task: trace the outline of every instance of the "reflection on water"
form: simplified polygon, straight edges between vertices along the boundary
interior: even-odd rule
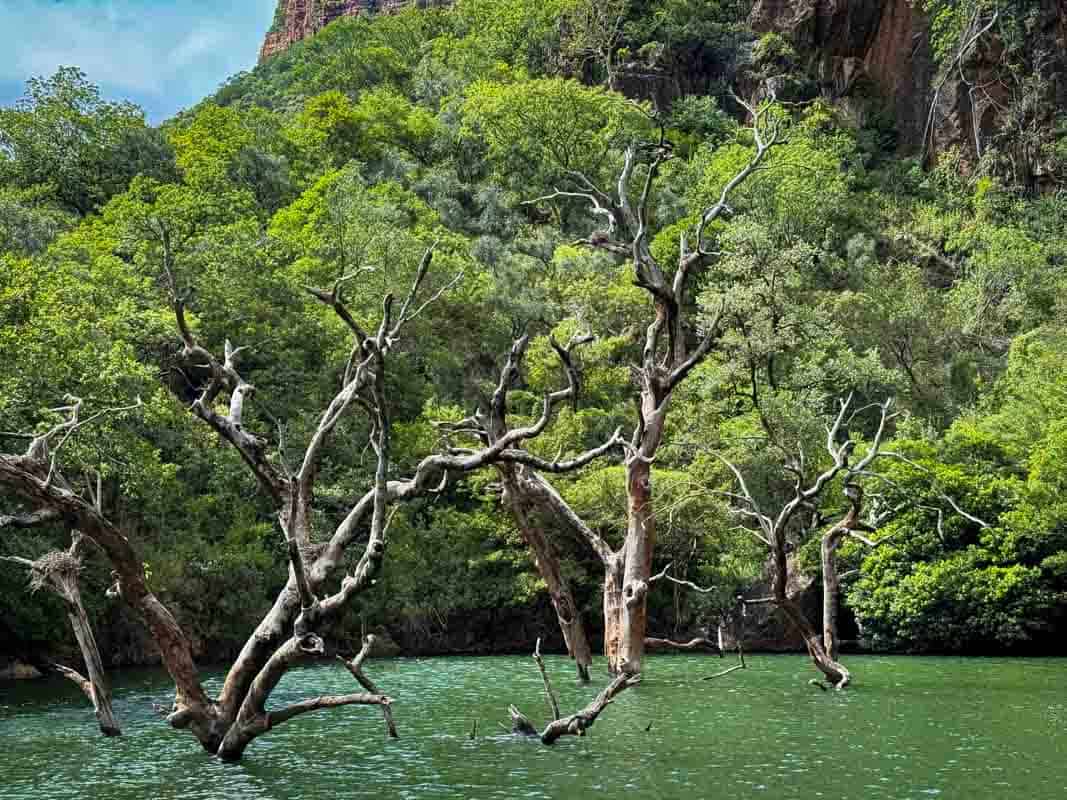
[[[514,702],[536,721],[547,715],[538,674],[529,657],[402,659],[371,663],[373,678],[394,698],[401,739],[387,742],[377,708],[352,707],[304,715],[255,742],[239,765],[224,765],[201,752],[192,737],[168,729],[152,708],[169,703],[168,684],[162,672],[136,671],[115,675],[115,707],[127,735],[108,741],[97,735],[92,713],[75,687],[61,680],[0,685],[0,797],[5,800],[267,798],[271,800],[336,800],[353,797],[410,798],[576,798],[610,792],[627,800],[701,798],[940,800],[1064,800],[1067,791],[1067,660],[853,657],[849,661],[857,683],[844,693],[820,692],[807,685],[811,669],[801,656],[752,657],[749,669],[707,683],[699,679],[722,668],[718,658],[688,655],[650,657],[644,684],[623,694],[584,739],[566,738],[551,748],[505,733],[506,707]],[[351,677],[342,669],[325,666],[290,673],[274,696],[276,705],[319,694],[352,692]],[[574,686],[570,661],[546,658],[565,709],[575,710],[600,688]],[[477,740],[468,739],[473,720],[479,723]]]

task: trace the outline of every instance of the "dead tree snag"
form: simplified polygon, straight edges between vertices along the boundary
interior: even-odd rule
[[[71,668],[56,663],[52,668],[78,686],[93,705],[101,733],[106,737],[121,736],[121,728],[113,710],[111,692],[99,648],[83,602],[79,583],[85,539],[79,532],[74,531],[71,546],[67,551],[55,551],[35,560],[13,557],[1,559],[24,566],[30,574],[30,590],[36,592],[43,588],[52,592],[64,602],[69,620],[85,664],[88,677]],[[50,515],[39,515],[40,520],[48,519]]]
[[[768,106],[748,109],[753,120],[750,131],[756,148],[746,163],[723,187],[717,202],[702,211],[691,237],[683,234],[673,274],[653,256],[650,204],[662,166],[672,157],[672,149],[662,128],[657,142],[636,142],[627,147],[615,190],[605,190],[581,172],[572,174],[576,189],[554,192],[531,203],[577,199],[589,204],[592,214],[607,219],[608,228],[577,243],[631,259],[635,285],[649,293],[653,316],[646,329],[640,362],[634,369],[638,385],[635,398],[638,420],[626,449],[627,526],[624,544],[616,551],[582,524],[574,526],[602,558],[605,571],[604,598],[605,649],[611,673],[640,674],[647,629],[647,598],[656,538],[656,521],[651,468],[663,439],[670,401],[675,390],[706,357],[720,337],[718,318],[700,332],[696,330],[687,311],[691,304],[690,291],[694,277],[711,265],[719,254],[709,247],[707,235],[711,225],[729,214],[728,202],[732,193],[762,167],[770,151],[783,141],[783,128]]]
[[[874,532],[907,504],[876,514],[865,513],[863,484],[870,481],[891,483],[888,478],[875,472],[872,467],[879,459],[904,457],[884,449],[889,423],[898,415],[892,412],[893,400],[853,409],[853,395],[841,401],[832,425],[827,425],[825,448],[831,464],[810,480],[811,468],[801,447],[796,459],[783,466],[792,477],[792,496],[774,516],[768,515],[749,489],[739,469],[721,455],[716,454],[733,476],[738,491],[722,493],[734,504],[733,512],[749,520],[749,531],[770,550],[772,569],[772,596],[747,602],[769,602],[775,605],[802,636],[814,665],[832,686],[841,690],[851,682],[851,674],[840,661],[837,623],[840,589],[836,552],[844,538],[849,537],[873,547],[883,544],[885,539],[875,541],[864,535]],[[820,550],[823,573],[823,611],[821,623],[809,619],[800,604],[787,591],[789,575],[789,533],[793,530],[820,530],[834,519],[838,520],[821,534]],[[853,462],[857,441],[839,436],[860,413],[877,408],[879,415],[875,435],[861,458]],[[839,480],[848,505],[845,510],[826,514],[822,511],[830,489]],[[941,498],[960,514],[981,525],[986,523],[962,511],[951,498],[943,494]]]
[[[533,657],[540,671],[553,718],[539,733],[531,721],[515,705],[509,706],[509,712],[512,722],[512,732],[523,735],[538,737],[543,744],[552,745],[561,737],[569,735],[581,737],[591,728],[601,713],[626,689],[639,683],[641,678],[632,675],[620,674],[583,709],[566,717],[561,717],[556,699],[541,657],[539,639]]]
[[[579,680],[588,682],[592,653],[577,603],[562,570],[558,551],[545,529],[559,523],[558,507],[565,502],[540,473],[562,474],[575,471],[624,445],[618,430],[603,444],[571,458],[544,459],[517,448],[545,431],[552,411],[563,403],[577,404],[581,381],[574,357],[578,347],[592,340],[591,336],[576,337],[565,346],[549,339],[567,377],[567,386],[545,395],[540,420],[525,428],[513,428],[509,420],[508,396],[520,380],[522,364],[530,341],[528,336],[522,336],[513,343],[487,410],[456,423],[438,423],[448,434],[472,437],[480,443],[481,449],[450,448],[450,453],[467,458],[452,467],[453,472],[465,472],[483,465],[492,465],[500,476],[503,503],[509,509],[547,587],[569,654],[575,662]]]

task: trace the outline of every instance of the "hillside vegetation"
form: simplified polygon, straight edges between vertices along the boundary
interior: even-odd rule
[[[290,470],[338,386],[350,351],[344,321],[307,292],[347,276],[345,301],[359,324],[374,326],[385,291],[403,296],[425,249],[436,245],[430,288],[442,295],[411,323],[391,360],[388,379],[394,474],[409,475],[427,454],[471,444],[440,426],[486,409],[515,336],[531,336],[518,387],[508,396],[515,425],[539,418],[543,396],[568,380],[550,343],[589,333],[597,338],[576,353],[581,393],[529,447],[548,461],[594,448],[635,423],[631,365],[640,362],[650,304],[626,256],[593,245],[607,233],[577,176],[611,187],[630,143],[644,139],[668,150],[649,207],[652,253],[666,265],[756,147],[742,98],[774,119],[783,137],[711,227],[715,256],[685,303],[696,338],[718,317],[722,336],[675,394],[666,437],[652,467],[659,528],[655,567],[717,590],[699,595],[658,583],[648,596],[653,636],[712,629],[763,576],[766,550],[730,508],[734,464],[770,507],[793,492],[788,462],[800,449],[817,463],[839,400],[851,394],[857,407],[896,398],[888,448],[906,457],[882,469],[875,508],[907,507],[879,530],[880,546],[843,545],[844,601],[867,646],[918,652],[1034,652],[1062,647],[1067,623],[1067,132],[1052,118],[1036,126],[1030,147],[1052,171],[1039,188],[1021,174],[1007,138],[992,136],[981,159],[953,149],[927,161],[898,151],[891,115],[855,115],[825,99],[786,38],[749,31],[746,3],[679,0],[461,0],[453,7],[344,19],[224,85],[216,95],[155,129],[132,104],[104,102],[91,79],[73,68],[30,82],[24,102],[0,115],[0,451],[24,448],[17,435],[54,427],[70,394],[94,410],[142,404],[84,427],[62,445],[65,470],[100,482],[102,507],[135,535],[150,586],[185,625],[202,660],[231,658],[287,580],[287,550],[271,508],[238,456],[187,412],[198,380],[182,364],[170,293],[180,291],[196,338],[219,353],[226,339],[241,347],[241,376],[257,388],[243,425],[265,439],[272,463]],[[408,652],[525,650],[538,635],[560,642],[544,585],[487,469],[398,508],[389,526],[389,557],[377,585],[350,610],[336,637],[356,640],[364,628],[388,634]],[[0,567],[0,652],[34,659],[73,651],[60,602],[41,594],[28,601],[24,571]],[[322,453],[312,538],[332,529],[374,478],[366,418],[350,413]],[[626,485],[621,451],[551,481],[591,528],[614,547],[625,530]],[[152,659],[152,645],[126,608],[105,596],[111,569],[90,553],[81,581],[105,654],[123,664]],[[600,566],[584,540],[563,526],[545,522],[594,639],[599,636]],[[39,556],[70,541],[66,526],[0,527],[0,555]],[[669,106],[643,99],[639,75],[683,69],[693,80]],[[818,526],[798,525],[790,533],[791,558],[818,579]],[[937,2],[942,48],[969,18],[955,3]],[[863,414],[837,434],[866,447],[878,418]],[[3,513],[25,511],[13,496],[0,494]],[[947,496],[968,514],[945,513]]]

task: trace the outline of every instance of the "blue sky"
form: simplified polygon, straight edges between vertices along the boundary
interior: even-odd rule
[[[26,79],[35,75],[51,75],[59,65],[80,66],[110,99],[131,99],[145,109],[151,122],[159,122],[213,92],[229,75],[254,66],[262,39],[272,19],[277,0],[46,0],[0,0],[0,105],[8,106],[22,95]]]

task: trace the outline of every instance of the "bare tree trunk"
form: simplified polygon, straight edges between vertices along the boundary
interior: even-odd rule
[[[780,534],[773,541],[772,563],[774,567],[773,592],[773,601],[801,636],[814,665],[832,685],[839,689],[845,687],[850,681],[851,677],[847,670],[832,657],[825,648],[822,636],[816,626],[811,623],[800,606],[788,593],[789,567],[785,544],[784,536]]]
[[[641,455],[646,450],[654,454],[659,443],[660,433],[658,427],[654,430],[646,430],[646,441],[636,455],[629,457],[627,464],[628,521],[626,539],[621,552],[621,585],[615,580],[622,597],[613,597],[613,614],[616,620],[615,637],[618,649],[608,655],[609,669],[612,674],[637,674],[641,673],[647,628],[647,596],[652,574],[652,556],[656,538],[655,519],[652,497],[651,470],[652,455]],[[605,583],[605,611],[607,616],[607,584],[610,574]],[[660,406],[656,413],[664,412],[666,407]]]
[[[81,555],[84,539],[80,532],[73,531],[70,550],[52,552],[35,561],[14,557],[2,559],[25,566],[29,571],[31,591],[46,588],[61,599],[66,607],[69,620],[85,664],[88,678],[71,668],[56,664],[54,669],[78,685],[93,705],[101,732],[108,737],[121,736],[121,729],[111,705],[111,693],[99,649],[81,597],[79,579],[82,564]]]
[[[492,462],[502,479],[504,504],[508,506],[546,584],[569,653],[575,661],[579,680],[588,682],[592,657],[591,650],[579,610],[571,589],[562,572],[558,551],[546,534],[545,526],[563,524],[573,526],[573,513],[551,485],[540,476],[539,471],[558,473],[573,471],[622,444],[619,430],[606,443],[573,459],[549,461],[529,456],[519,456],[511,449],[501,449],[503,445],[539,435],[554,406],[567,401],[577,408],[581,379],[574,359],[576,348],[593,340],[592,336],[576,336],[565,347],[548,337],[567,377],[567,386],[546,396],[541,421],[526,429],[512,429],[508,420],[508,393],[520,380],[521,367],[529,342],[529,336],[523,335],[514,342],[491,400],[487,417],[474,416],[454,425],[442,424],[447,429],[454,429],[475,437],[488,446],[482,453],[493,453]]]
[[[548,515],[538,512],[546,510],[541,508],[540,495],[526,489],[525,480],[540,480],[539,476],[528,477],[517,475],[518,470],[513,465],[503,465],[499,469],[503,479],[505,502],[511,510],[523,538],[531,552],[540,575],[544,579],[570,656],[575,662],[578,678],[584,683],[590,680],[589,670],[592,663],[592,653],[581,616],[570,586],[562,573],[558,552],[546,536],[542,526]]]
[[[846,532],[844,528],[836,526],[823,536],[821,543],[821,557],[823,580],[823,646],[830,659],[837,660],[839,654],[838,615],[840,596],[840,580],[836,560],[836,552]]]
[[[802,637],[814,665],[826,678],[829,683],[838,689],[844,689],[851,681],[851,676],[848,670],[827,652],[821,634],[809,621],[797,603],[789,597],[777,604]]]
[[[113,711],[111,700],[111,692],[98,646],[82,601],[77,581],[64,581],[62,595],[67,605],[69,619],[85,663],[89,678],[85,684],[77,681],[93,704],[101,732],[108,737],[121,735],[121,729]],[[69,677],[75,677],[64,672]]]

